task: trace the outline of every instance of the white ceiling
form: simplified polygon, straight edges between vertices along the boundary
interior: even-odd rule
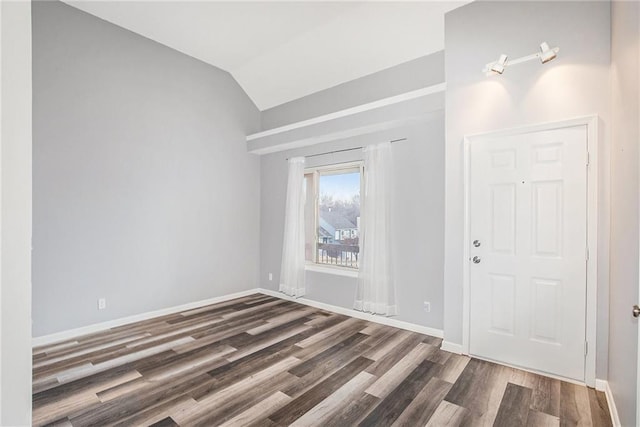
[[[387,2],[218,2],[198,1],[124,1],[66,0],[70,5],[230,72],[258,107],[263,110],[377,71],[444,49],[444,13],[469,1]]]

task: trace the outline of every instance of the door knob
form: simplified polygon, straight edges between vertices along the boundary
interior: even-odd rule
[[[633,308],[633,312],[632,310],[633,317],[637,318],[640,317],[640,307],[638,305],[634,305]]]
[[[474,256],[472,259],[473,262],[477,264],[481,262],[481,258],[477,257],[479,256]],[[638,315],[640,315],[640,308],[638,308],[639,311]]]
[[[478,240],[474,240],[473,242],[473,246],[476,247],[476,248],[481,246],[481,242]]]

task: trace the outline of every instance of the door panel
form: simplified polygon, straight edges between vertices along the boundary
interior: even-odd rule
[[[470,350],[471,354],[519,366],[584,381],[585,358],[584,354],[586,305],[587,153],[586,125],[561,129],[473,141],[470,150],[470,255],[480,262],[470,261]],[[478,247],[472,244],[475,239],[481,243]]]
[[[490,274],[489,277],[491,289],[491,320],[490,331],[494,333],[498,333],[506,335],[513,336],[515,331],[515,315],[516,309],[515,305],[516,285],[516,277],[509,275],[504,275]]]
[[[516,188],[514,184],[496,184],[491,186],[491,198],[492,236],[491,240],[493,252],[508,254],[513,254],[515,251],[515,242],[516,232],[515,228],[516,220]]]
[[[532,255],[542,257],[562,257],[562,231],[563,215],[562,211],[563,199],[563,183],[559,180],[538,182],[532,183],[532,228],[533,248]]]

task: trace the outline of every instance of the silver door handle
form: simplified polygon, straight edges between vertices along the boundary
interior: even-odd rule
[[[640,307],[638,305],[634,305],[633,308],[633,312],[632,310],[633,317],[637,318],[640,317]]]
[[[473,242],[473,246],[476,247],[476,248],[481,246],[481,242],[478,240],[474,240]]]
[[[472,259],[473,262],[477,264],[481,262],[481,258],[477,257],[479,256],[474,256]],[[640,316],[640,312],[639,310],[639,314]],[[640,308],[639,309],[640,311]]]

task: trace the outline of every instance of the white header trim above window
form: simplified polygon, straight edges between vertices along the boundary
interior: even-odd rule
[[[363,166],[363,161],[354,161],[352,162],[338,163],[327,165],[312,167],[305,168],[305,174],[317,172],[323,173],[332,172],[342,172],[352,170],[357,170]]]

